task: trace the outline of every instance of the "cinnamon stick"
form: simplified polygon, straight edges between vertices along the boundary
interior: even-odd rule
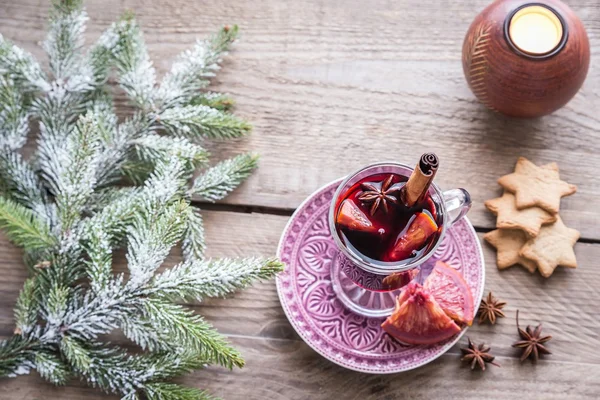
[[[402,187],[400,194],[400,201],[407,207],[412,207],[416,204],[424,200],[424,199],[437,171],[439,164],[439,158],[433,153],[424,153],[421,157],[409,179],[406,184]]]

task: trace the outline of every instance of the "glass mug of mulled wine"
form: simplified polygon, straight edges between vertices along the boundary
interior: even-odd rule
[[[431,259],[449,227],[466,215],[471,206],[470,194],[464,189],[455,189],[443,192],[433,181],[440,162],[435,154],[427,153],[422,156],[414,169],[404,164],[389,162],[376,163],[363,168],[350,175],[341,183],[333,197],[329,213],[329,227],[339,252],[332,265],[332,285],[338,299],[355,313],[370,317],[383,317],[391,315],[399,289],[414,279],[421,281],[431,272],[434,263]]]

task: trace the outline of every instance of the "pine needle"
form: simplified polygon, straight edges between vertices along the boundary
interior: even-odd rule
[[[197,260],[202,260],[204,257],[204,253],[206,246],[205,242],[204,225],[202,216],[200,210],[196,208],[190,208],[187,215],[186,225],[182,245],[183,254],[186,261]]]
[[[14,202],[3,197],[0,197],[0,227],[7,236],[9,240],[15,244],[28,250],[46,249],[57,244],[57,240],[49,231],[47,226],[30,210]]]
[[[195,180],[190,191],[191,194],[196,195],[207,201],[215,202],[224,198],[247,178],[257,166],[259,157],[252,154],[243,154],[228,160],[223,161],[213,167],[206,170]]]
[[[215,139],[230,139],[244,136],[251,131],[251,125],[235,116],[204,105],[190,105],[178,107],[170,108],[155,117],[160,125],[168,134],[183,136],[193,139],[200,139],[204,138]]]
[[[211,396],[204,391],[175,384],[165,383],[152,383],[144,386],[144,392],[149,400],[217,400],[216,398]]]

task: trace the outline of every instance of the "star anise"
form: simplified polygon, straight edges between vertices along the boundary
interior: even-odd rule
[[[370,211],[372,217],[381,206],[386,214],[389,210],[389,203],[393,202],[393,203],[397,202],[397,197],[390,195],[399,191],[401,187],[396,187],[392,185],[393,181],[393,175],[390,175],[382,184],[380,189],[374,183],[368,182],[362,183],[361,186],[363,193],[357,198],[362,202],[366,204],[371,204]]]
[[[491,290],[488,294],[487,298],[482,299],[481,303],[478,310],[479,320],[480,324],[488,321],[492,324],[496,323],[497,318],[504,318],[505,314],[503,313],[502,309],[506,304],[506,302],[502,302],[497,299],[493,296]]]
[[[517,309],[517,317],[516,315],[518,332],[522,340],[516,342],[511,346],[523,349],[520,361],[522,362],[531,356],[534,363],[540,358],[540,354],[552,354],[543,344],[552,339],[551,335],[541,337],[542,326],[541,322],[535,329],[528,325],[525,330],[520,329],[518,315],[519,311]]]
[[[489,353],[491,347],[487,347],[484,343],[479,344],[478,346],[472,342],[470,338],[468,338],[468,347],[460,349],[463,355],[460,361],[466,361],[471,363],[471,369],[473,370],[478,365],[484,372],[486,368],[485,364],[488,363],[499,367],[500,365],[494,362],[495,357]]]

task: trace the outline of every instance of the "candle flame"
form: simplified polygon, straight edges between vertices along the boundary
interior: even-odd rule
[[[523,8],[514,14],[510,22],[509,31],[509,35],[511,40],[517,48],[526,53],[536,55],[541,55],[549,53],[559,45],[563,35],[563,28],[559,18],[551,9],[537,5],[533,5]]]

